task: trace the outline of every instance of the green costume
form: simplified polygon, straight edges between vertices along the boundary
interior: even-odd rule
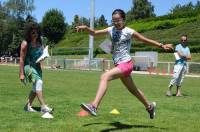
[[[24,68],[25,76],[27,81],[32,82],[34,83],[35,81],[40,79],[41,81],[42,79],[42,72],[41,68],[40,63],[36,63],[36,61],[42,54],[43,49],[41,44],[37,44],[37,46],[36,47],[32,47],[31,43],[29,43],[28,46],[26,55],[24,63]]]

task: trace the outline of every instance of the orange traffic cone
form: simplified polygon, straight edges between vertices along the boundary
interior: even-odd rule
[[[89,116],[89,113],[86,111],[82,109],[81,108],[80,112],[77,113],[77,116],[82,117]]]

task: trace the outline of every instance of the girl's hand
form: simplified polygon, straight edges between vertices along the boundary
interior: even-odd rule
[[[19,77],[22,82],[24,81],[25,77],[24,75],[20,75],[20,77]]]
[[[167,44],[160,46],[165,50],[173,50],[174,48],[173,49],[173,44]]]
[[[88,28],[88,26],[84,25],[79,26],[75,27],[77,32],[81,31],[79,30],[84,30]]]

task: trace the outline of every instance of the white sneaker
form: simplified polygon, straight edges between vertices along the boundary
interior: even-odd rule
[[[53,110],[53,108],[51,108],[46,105],[42,107],[41,108],[41,112],[43,113],[47,113],[45,112],[51,113]]]
[[[168,97],[172,96],[172,94],[170,90],[169,89],[166,93],[166,96],[170,96]]]
[[[33,106],[26,105],[25,104],[24,111],[29,112],[38,112],[31,107]]]
[[[149,107],[148,109],[147,107],[147,110],[150,116],[150,119],[154,119],[156,114],[155,112],[156,106],[156,102],[152,102]]]

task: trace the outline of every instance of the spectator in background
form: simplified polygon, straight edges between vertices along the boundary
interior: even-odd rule
[[[42,54],[43,48],[41,40],[41,34],[39,25],[36,23],[31,23],[26,27],[26,31],[25,40],[21,42],[20,57],[20,73],[19,77],[22,82],[26,82],[26,80],[27,80],[33,84],[32,86],[32,90],[31,90],[29,95],[28,100],[24,108],[25,111],[30,112],[35,112],[37,111],[32,108],[32,104],[35,98],[36,97],[37,97],[41,106],[41,112],[45,113],[48,112],[52,112],[53,109],[47,106],[45,103],[43,95],[43,86],[42,75],[42,71],[40,63],[36,63],[36,61]]]
[[[172,88],[175,83],[177,88],[176,95],[178,97],[182,96],[181,91],[181,85],[183,81],[185,74],[186,74],[187,66],[186,62],[189,60],[191,60],[191,56],[189,47],[187,45],[187,35],[182,35],[180,41],[181,41],[180,44],[176,45],[175,52],[176,54],[177,52],[178,57],[175,62],[174,68],[173,72],[174,72],[173,76],[169,84],[167,93],[165,94],[168,96],[172,96]]]

